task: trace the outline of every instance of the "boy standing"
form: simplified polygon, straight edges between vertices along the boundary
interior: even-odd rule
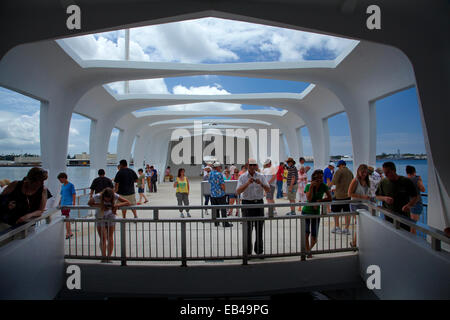
[[[149,202],[148,201],[147,197],[145,195],[145,180],[146,178],[143,169],[139,169],[138,172],[139,175],[137,183],[139,198],[139,202],[136,204],[140,205],[142,202],[142,198],[146,199],[145,200],[144,204],[145,203]]]
[[[68,181],[68,178],[66,173],[63,172],[57,175],[58,180],[62,183],[61,190],[61,198],[58,206],[70,206],[75,204],[76,198],[76,193],[74,185]],[[73,236],[71,229],[70,222],[66,222],[66,240]],[[71,217],[70,216],[70,209],[61,209],[61,214],[67,218]]]

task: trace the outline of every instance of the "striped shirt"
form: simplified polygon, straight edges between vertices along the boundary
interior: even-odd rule
[[[294,185],[296,185],[298,180],[298,173],[297,169],[294,165],[289,167],[288,168],[287,185],[289,186],[291,184],[291,180],[294,179]]]

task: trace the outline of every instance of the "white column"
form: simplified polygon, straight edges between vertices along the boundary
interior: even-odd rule
[[[121,134],[119,134],[117,157],[118,160],[122,159],[126,159],[129,163],[131,160],[131,156],[133,143],[136,136],[137,129],[133,128],[126,128],[125,130],[121,130]]]
[[[318,117],[312,117],[307,123],[308,130],[310,135],[313,152],[314,162],[314,169],[324,169],[329,160],[330,156],[329,139],[329,135],[328,124],[327,119],[323,119]]]
[[[284,134],[280,134],[280,141],[279,143],[280,147],[279,152],[280,150],[280,161],[283,162],[287,159],[288,155],[286,146],[287,142],[286,143],[285,135]]]
[[[65,107],[64,101],[55,99],[50,102],[41,102],[40,111],[40,141],[42,165],[44,169],[48,170],[49,176],[46,184],[49,189],[55,198],[56,205],[59,199],[60,184],[56,177],[61,172],[66,172],[66,160],[68,152],[68,140],[70,124],[72,113],[72,108]]]
[[[90,126],[89,146],[90,166],[89,181],[92,181],[97,175],[97,173],[94,167],[93,162],[93,158],[94,150],[93,146],[95,145],[95,140],[97,132],[97,120],[95,119],[91,119]]]
[[[117,141],[117,146],[116,150],[117,160],[119,161],[122,159],[127,159],[128,163],[129,161],[125,156],[125,152],[123,149],[125,144],[124,142],[125,134],[123,129],[118,129],[119,131],[119,133]]]
[[[371,103],[369,108],[369,101],[361,101],[352,105],[346,105],[352,143],[353,155],[353,167],[355,172],[360,164],[375,165],[376,157],[376,117],[375,102]]]
[[[301,155],[302,157],[304,152],[303,149],[303,138],[301,134],[301,127],[296,129],[296,133],[298,144],[300,158]],[[298,160],[297,158],[296,161]]]
[[[291,156],[297,162],[300,156],[299,148],[299,144],[296,131],[294,127],[290,127],[284,130],[284,131],[289,150],[289,156]]]
[[[111,116],[106,117],[99,118],[95,123],[91,123],[91,129],[94,128],[93,132],[91,133],[90,148],[90,169],[91,173],[95,176],[97,171],[102,168],[105,169],[107,164],[107,155],[109,143],[111,136],[112,131],[114,127],[115,122],[111,120]]]
[[[148,140],[147,140],[140,136],[137,136],[135,145],[133,158],[134,160],[134,167],[136,170],[140,168],[142,168],[144,160],[146,149],[146,145],[148,144]]]

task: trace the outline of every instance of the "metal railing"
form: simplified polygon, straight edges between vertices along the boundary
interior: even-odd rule
[[[28,234],[34,230],[37,227],[43,224],[50,224],[53,215],[60,212],[60,210],[54,208],[50,208],[45,211],[40,217],[35,218],[28,222],[16,225],[4,230],[0,234],[0,246],[1,246],[13,240],[26,238]]]
[[[406,217],[397,214],[391,211],[376,205],[370,202],[366,202],[366,204],[369,208],[370,213],[374,216],[380,217],[382,215],[389,217],[393,220],[393,224],[396,229],[400,229],[402,224],[410,228],[413,228],[425,234],[425,237],[430,237],[431,247],[433,249],[439,251],[441,250],[441,241],[450,245],[450,238],[446,236],[444,232],[430,226],[419,221],[415,221]]]
[[[78,188],[80,189],[76,189],[76,206],[80,206],[82,202],[83,203],[87,203],[89,199],[90,189],[91,188]],[[91,209],[90,207],[89,211],[88,211],[77,209],[77,214],[78,218],[82,218],[82,216],[84,216],[93,215],[88,213],[93,211]]]
[[[115,219],[115,227],[112,233],[113,244],[111,256],[107,257],[105,252],[101,253],[101,245],[104,236],[98,234],[97,226],[106,220],[87,218],[80,219],[68,218],[64,220],[74,223],[77,231],[75,237],[66,240],[66,259],[111,260],[121,261],[121,265],[126,265],[128,261],[178,261],[185,267],[188,261],[242,260],[242,264],[247,264],[249,260],[256,259],[299,256],[303,261],[308,254],[305,241],[307,220],[314,219],[319,222],[317,243],[310,253],[314,255],[319,254],[357,251],[357,246],[350,244],[356,236],[357,230],[356,226],[357,212],[348,212],[314,215],[274,216],[274,207],[311,206],[311,203],[277,204],[218,205],[210,206],[184,206],[183,209],[195,210],[212,209],[212,216],[208,219],[183,218],[173,219],[159,219],[160,211],[179,210],[180,206],[152,206],[126,207],[127,209],[148,210],[153,211],[153,219]],[[218,209],[260,208],[266,208],[266,217],[218,218]],[[341,225],[345,224],[344,220],[349,219],[349,230],[347,234],[332,233],[335,218],[339,220]],[[263,245],[261,254],[252,254],[253,244],[261,231]],[[333,204],[359,203],[359,201],[334,201]],[[252,244],[248,243],[248,232],[256,233],[252,237]],[[325,211],[329,202],[323,202],[319,204]],[[227,223],[232,223],[233,227],[222,227]],[[87,206],[69,208],[91,209]]]

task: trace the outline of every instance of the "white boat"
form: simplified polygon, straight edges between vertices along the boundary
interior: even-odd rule
[[[346,155],[340,158],[342,159],[339,160],[349,161],[353,161],[353,158],[350,156]]]

